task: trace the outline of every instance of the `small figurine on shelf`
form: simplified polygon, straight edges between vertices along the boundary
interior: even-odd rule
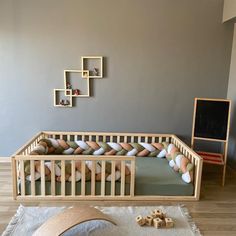
[[[94,68],[93,70],[93,74],[94,76],[98,76],[99,75],[99,71],[98,68]]]
[[[65,104],[63,99],[61,99],[59,103],[59,104],[64,106]]]
[[[65,106],[69,106],[70,104],[69,100],[66,100],[64,104]]]
[[[88,72],[86,70],[84,73],[83,71],[83,76],[87,77],[88,76]]]
[[[66,89],[72,89],[72,85],[68,82],[66,84]]]
[[[76,96],[80,95],[80,90],[79,89],[75,89],[73,95],[77,95]]]
[[[66,82],[66,89],[72,89],[72,85],[68,82]],[[66,91],[66,95],[70,95],[70,91]]]

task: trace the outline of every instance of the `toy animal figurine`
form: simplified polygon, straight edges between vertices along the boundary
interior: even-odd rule
[[[64,100],[62,98],[59,103],[59,104],[64,106],[65,104]]]
[[[72,89],[72,85],[68,82],[66,84],[66,89]]]
[[[98,68],[94,68],[93,70],[93,74],[94,76],[98,76],[99,75],[99,71]]]
[[[72,95],[76,95],[76,96],[80,95],[80,90],[79,89],[75,89],[74,92],[75,93]]]
[[[66,106],[70,105],[70,104],[69,100],[66,100],[64,104]]]

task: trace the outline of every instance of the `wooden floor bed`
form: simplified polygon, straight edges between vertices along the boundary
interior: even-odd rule
[[[143,201],[154,200],[175,200],[188,201],[199,200],[200,194],[202,167],[202,158],[198,155],[176,136],[171,134],[155,134],[133,133],[114,133],[92,132],[65,132],[43,131],[38,134],[34,137],[26,144],[15,153],[12,157],[13,194],[15,200],[104,200],[113,200],[117,201],[124,200],[139,200]],[[50,138],[68,140],[72,141],[77,140],[104,142],[123,142],[127,143],[138,142],[152,143],[157,142],[166,142],[173,143],[190,161],[194,165],[193,190],[193,194],[189,196],[151,195],[139,195],[135,194],[136,156],[128,156],[106,155],[102,156],[86,155],[29,155],[42,138]],[[89,186],[90,190],[87,194],[85,175],[85,166],[86,161],[92,161],[91,181]],[[48,185],[45,179],[44,164],[46,161],[52,164],[50,187],[50,192],[47,191]],[[56,187],[58,184],[55,180],[55,174],[54,163],[59,161],[61,164],[61,173],[60,192],[58,192]],[[65,162],[71,162],[71,171],[70,194],[67,193],[67,183],[65,177]],[[95,178],[95,165],[99,157],[101,164],[101,181],[99,185],[99,194],[97,191],[97,184]],[[78,191],[78,184],[75,179],[75,162],[81,159],[81,181],[79,186],[80,190]],[[29,184],[25,180],[24,165],[25,161],[30,161],[30,171],[32,178]],[[121,175],[119,185],[115,180],[115,161],[121,161]],[[41,177],[39,181],[34,181],[35,170],[34,165],[35,161],[40,161],[42,167],[40,170]],[[111,162],[111,180],[108,186],[105,178],[105,167],[107,162]],[[125,166],[129,162],[131,172],[129,185],[126,185]],[[40,182],[40,194],[37,194],[37,189]],[[30,192],[25,188],[30,186]],[[109,185],[109,194],[107,194],[107,189]],[[119,189],[117,192],[117,185]]]

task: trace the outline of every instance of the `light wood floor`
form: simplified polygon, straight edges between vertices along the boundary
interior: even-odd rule
[[[216,236],[219,235],[223,236],[230,235],[236,235],[236,173],[228,168],[225,187],[220,187],[220,169],[216,169],[216,167],[206,167],[204,168],[201,199],[199,202],[181,202],[185,204],[198,227],[199,227],[203,235],[212,235]],[[0,234],[2,233],[13,215],[14,215],[20,203],[13,201],[12,197],[11,174],[10,163],[0,163]],[[153,201],[151,202],[116,202],[118,203],[110,202],[57,202],[38,202],[22,203],[23,205],[30,206],[67,206],[83,204],[98,205],[116,205],[120,206],[129,205],[170,205],[179,204],[180,202],[169,202]]]

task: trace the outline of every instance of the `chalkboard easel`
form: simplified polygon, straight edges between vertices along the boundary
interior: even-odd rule
[[[212,142],[218,142],[223,144],[223,153],[212,153],[201,151],[196,151],[203,159],[204,163],[219,165],[223,166],[223,171],[222,184],[224,187],[225,181],[226,167],[227,161],[228,141],[229,133],[230,119],[231,101],[227,99],[219,99],[199,98],[195,98],[194,106],[193,121],[192,131],[191,146],[193,149],[196,140],[200,140]]]

